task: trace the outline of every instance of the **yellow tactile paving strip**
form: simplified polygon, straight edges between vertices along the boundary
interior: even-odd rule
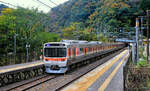
[[[35,62],[32,64],[28,64],[30,65],[25,64],[25,66],[20,65],[22,66],[19,66],[10,68],[6,69],[8,68],[1,70],[0,69],[0,73],[4,73],[13,71],[21,69],[23,69],[36,66],[44,64],[42,61],[41,62],[37,62],[36,64]]]
[[[104,91],[107,87],[110,82],[117,72],[122,64],[129,55],[126,55],[126,57],[124,57],[118,65],[109,76],[105,81],[100,87],[98,90],[99,91]]]
[[[82,78],[78,80],[74,82],[74,83],[63,89],[61,90],[64,91],[86,91],[97,79],[101,77],[104,73],[105,72],[115,63],[123,56],[127,54],[128,50],[126,50],[124,51],[118,55],[102,65],[97,68],[86,75],[82,77],[80,77]],[[106,89],[107,86],[111,79],[109,77],[108,79],[110,79],[110,80],[107,80],[104,85]],[[115,74],[116,70],[118,70],[118,69],[120,66],[120,64],[123,64],[121,63],[125,61],[123,59],[119,65],[118,67],[117,65],[117,69],[112,73]],[[100,90],[98,91],[102,91],[104,90]],[[113,75],[110,76],[113,77]],[[125,59],[127,56],[124,58]]]

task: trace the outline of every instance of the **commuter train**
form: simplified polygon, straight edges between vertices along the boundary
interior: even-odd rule
[[[47,74],[48,73],[64,73],[68,71],[69,66],[83,61],[89,59],[103,54],[107,52],[120,49],[124,47],[125,45],[123,43],[119,43],[105,44],[101,42],[96,41],[92,41],[90,42],[86,41],[68,40],[63,40],[60,42],[55,42],[45,43],[43,49],[43,51],[44,59],[43,59]]]

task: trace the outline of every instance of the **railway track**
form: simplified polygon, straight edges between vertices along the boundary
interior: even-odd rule
[[[26,90],[41,84],[47,81],[56,78],[54,77],[58,77],[54,75],[44,74],[44,75],[34,78],[20,82],[9,85],[0,89],[0,91],[21,91]]]
[[[92,62],[93,61],[89,61],[92,63],[85,65],[87,66],[80,65],[80,67],[76,68],[77,69],[71,71],[66,74],[59,75],[53,74],[54,75],[50,74],[46,74],[42,76],[32,79],[30,79],[29,81],[25,81],[18,83],[10,85],[12,86],[7,86],[10,88],[5,88],[0,90],[3,91],[7,91],[5,90],[12,91],[23,91],[21,90],[26,91],[57,91],[61,90],[61,89],[77,79],[89,72],[97,67],[110,59],[118,54],[124,50],[123,48],[122,50],[120,50],[114,53],[114,52],[108,56],[107,54],[107,56],[102,58],[98,61]],[[89,63],[88,61],[87,63]]]
[[[52,75],[51,76],[47,75],[44,76],[38,79],[30,81],[30,82],[22,84],[13,88],[9,89],[11,91],[20,91],[27,90],[31,88],[41,84],[49,80],[56,78],[56,76]]]

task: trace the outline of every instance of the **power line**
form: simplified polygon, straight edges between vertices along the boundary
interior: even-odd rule
[[[18,6],[8,3],[4,2],[5,1],[0,1],[1,3],[12,6],[17,8]],[[46,6],[46,7],[53,8],[44,3],[38,0],[37,0],[38,2]]]
[[[48,0],[51,2],[57,6],[57,4],[51,0]]]
[[[37,1],[47,7],[51,8],[53,8],[48,5],[44,3],[39,0],[37,0]]]
[[[9,5],[14,7],[18,7],[12,4],[1,1],[0,0],[1,3]]]

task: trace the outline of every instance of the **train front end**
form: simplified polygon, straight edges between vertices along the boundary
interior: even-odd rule
[[[68,68],[67,67],[67,46],[61,42],[56,42],[58,43],[48,43],[44,44],[44,49],[43,47],[44,53],[43,52],[44,56],[44,63],[46,70],[47,73],[64,73],[66,72]]]

